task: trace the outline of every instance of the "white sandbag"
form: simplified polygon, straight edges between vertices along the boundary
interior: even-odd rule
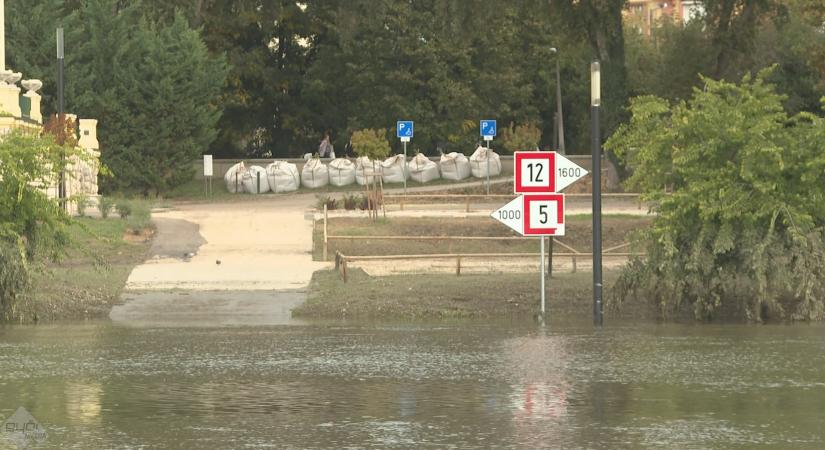
[[[477,178],[486,178],[487,176],[488,166],[489,168],[489,176],[493,177],[499,175],[501,172],[501,164],[499,155],[487,148],[479,146],[471,156],[469,159],[472,175]]]
[[[295,191],[300,187],[300,179],[298,170],[296,164],[291,163],[284,161],[275,161],[266,167],[267,178],[271,191],[278,193]]]
[[[355,164],[348,160],[349,159],[339,158],[330,162],[328,166],[330,184],[334,186],[345,186],[354,183],[356,180],[356,171]]]
[[[381,168],[383,180],[384,183],[402,183],[407,179],[409,174],[405,162],[406,161],[405,156],[400,154],[389,158],[381,163]]]
[[[234,165],[225,173],[224,178],[227,191],[231,193],[238,193],[243,192],[242,176],[247,170],[243,162],[241,162]]]
[[[426,183],[435,180],[439,178],[439,172],[438,165],[423,154],[419,153],[409,162],[408,167],[410,178],[415,181],[421,183]]]
[[[263,167],[257,166],[250,166],[247,171],[243,174],[242,181],[245,192],[252,194],[259,194],[269,192],[270,188],[266,171]]]
[[[470,176],[471,171],[469,161],[463,153],[452,152],[447,154],[442,154],[439,164],[442,178],[457,181],[462,180]]]
[[[302,170],[301,177],[302,186],[309,188],[317,188],[325,186],[329,183],[329,174],[327,166],[322,163],[320,159],[314,158],[307,161]]]
[[[356,183],[363,186],[375,176],[381,176],[381,164],[371,160],[365,156],[356,158],[355,169],[355,177]]]

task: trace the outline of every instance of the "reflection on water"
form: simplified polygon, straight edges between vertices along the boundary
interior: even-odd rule
[[[607,448],[822,448],[825,443],[821,409],[825,401],[825,326],[697,326],[612,324],[601,332],[583,324],[553,324],[543,329],[532,323],[422,325],[324,324],[292,326],[199,328],[117,326],[103,322],[69,325],[0,328],[0,414],[4,419],[22,405],[49,431],[42,448],[324,448],[602,447]]]

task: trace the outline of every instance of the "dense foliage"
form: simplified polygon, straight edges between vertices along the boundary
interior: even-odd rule
[[[182,15],[173,15],[165,22],[153,22],[144,17],[138,5],[124,7],[116,0],[87,0],[72,8],[66,4],[56,8],[54,1],[46,0],[36,6],[16,4],[9,12],[13,38],[10,48],[14,67],[25,72],[26,77],[42,77],[49,83],[53,80],[53,40],[41,38],[53,35],[56,24],[62,21],[66,31],[66,107],[81,117],[99,118],[99,136],[103,162],[115,176],[102,182],[103,188],[158,193],[191,179],[192,162],[210,145],[217,134],[216,126],[221,110],[218,99],[226,78],[227,68],[222,56],[211,56],[198,31],[192,29]],[[55,84],[46,84],[44,111],[53,111],[52,96]],[[44,15],[31,24],[19,22],[19,15],[29,16],[31,8]],[[37,47],[17,46],[18,39]],[[50,43],[43,49],[42,42]]]
[[[825,245],[823,231],[825,224],[825,119],[806,112],[791,116],[782,108],[784,97],[767,81],[768,70],[755,77],[746,76],[740,85],[703,78],[704,89],[695,89],[690,100],[673,103],[654,96],[638,97],[631,102],[632,119],[609,140],[606,147],[617,154],[634,172],[627,182],[628,187],[643,192],[658,214],[651,231],[644,236],[647,247],[645,258],[634,260],[621,276],[616,289],[618,302],[634,295],[655,300],[665,315],[691,306],[696,318],[710,318],[719,315],[735,315],[756,321],[772,317],[796,319],[825,319]]]
[[[198,151],[226,157],[295,156],[314,151],[325,132],[330,129],[334,146],[342,148],[356,129],[383,129],[395,152],[401,147],[390,131],[396,120],[409,119],[418,122],[413,146],[432,156],[442,150],[470,152],[479,140],[478,119],[495,118],[502,124],[535,124],[541,132],[539,147],[550,147],[554,141],[555,61],[560,63],[566,144],[569,153],[587,153],[589,146],[589,61],[598,57],[602,64],[602,130],[605,137],[627,120],[628,97],[652,94],[673,101],[690,97],[693,88],[703,86],[699,73],[714,79],[739,80],[746,73],[779,64],[769,79],[785,97],[784,104],[791,115],[801,111],[821,113],[818,99],[825,94],[825,7],[817,0],[703,0],[707,14],[686,25],[661,20],[648,36],[622,22],[626,0],[527,0],[504,2],[497,0],[353,0],[348,2],[271,0],[34,0],[7,3],[9,65],[29,77],[44,79],[44,113],[54,109],[54,28],[59,24],[66,26],[67,108],[75,113],[99,119],[104,159],[116,176],[110,187],[163,191],[187,171],[177,164]]]
[[[69,160],[83,156],[74,150],[57,145],[51,135],[39,135],[31,131],[16,129],[5,135],[0,140],[0,219],[0,317],[7,318],[14,315],[14,307],[29,281],[29,263],[39,256],[54,258],[62,253],[68,241],[66,227],[70,220],[57,203],[46,197],[45,188],[55,183],[63,164],[63,155]]]

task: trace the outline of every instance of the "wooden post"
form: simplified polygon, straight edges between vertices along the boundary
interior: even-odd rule
[[[323,231],[324,235],[323,260],[326,261],[328,257],[328,208],[326,202],[323,207],[323,211],[324,215],[323,220]]]
[[[572,273],[576,273],[577,271],[577,260],[576,256],[573,256],[572,259],[573,268],[572,269]]]
[[[462,256],[458,255],[456,261],[456,275],[459,276],[461,275],[461,257]]]
[[[470,211],[470,196],[466,197],[466,212],[469,213]]]
[[[346,257],[344,257],[342,261],[342,271],[343,281],[346,283],[348,280],[347,269],[347,265],[348,265]]]

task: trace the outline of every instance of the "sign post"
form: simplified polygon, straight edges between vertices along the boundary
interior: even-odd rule
[[[490,195],[490,160],[491,144],[493,139],[497,133],[497,125],[496,120],[488,120],[480,120],[480,133],[484,140],[487,148],[487,174],[486,179],[487,189],[487,195]]]
[[[414,134],[414,121],[397,121],[397,137],[400,138],[403,144],[404,158],[403,179],[404,177],[404,194],[406,197],[407,191],[407,141],[409,143]]]
[[[212,194],[212,188],[213,166],[213,155],[203,155],[203,170],[205,185],[205,196],[210,197]]]
[[[546,310],[545,276],[545,248],[544,237],[563,236],[565,232],[565,195],[558,192],[586,175],[587,171],[557,152],[515,152],[514,157],[514,192],[520,195],[492,213],[491,216],[523,236],[540,236],[541,314],[543,318]]]

